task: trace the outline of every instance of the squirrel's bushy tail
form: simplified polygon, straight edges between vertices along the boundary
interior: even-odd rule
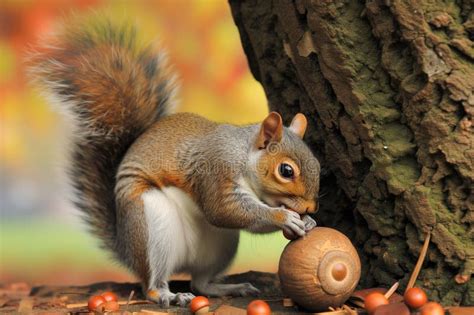
[[[58,32],[52,36],[43,40],[37,50],[30,55],[31,70],[32,78],[46,94],[49,100],[72,117],[75,126],[73,151],[69,177],[75,189],[75,203],[82,212],[93,233],[99,236],[107,248],[115,249],[116,220],[114,188],[117,169],[126,151],[136,138],[155,122],[170,111],[174,101],[175,92],[174,77],[168,70],[164,54],[150,48],[140,48],[135,37],[135,28],[127,24],[116,25],[103,17],[95,16],[92,18],[79,20],[62,24]]]

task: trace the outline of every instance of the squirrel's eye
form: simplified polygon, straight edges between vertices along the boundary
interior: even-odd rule
[[[283,163],[279,165],[279,174],[284,178],[290,179],[294,177],[294,172],[293,167],[286,163]]]

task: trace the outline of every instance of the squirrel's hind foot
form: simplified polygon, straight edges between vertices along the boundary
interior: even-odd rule
[[[167,288],[160,288],[158,289],[149,290],[146,295],[147,299],[158,304],[164,308],[168,308],[172,305],[176,305],[182,307],[186,307],[195,296],[191,293],[173,293]]]
[[[237,287],[235,289],[232,295],[232,292],[231,295],[238,296],[256,296],[261,293],[260,290],[255,287],[250,283],[243,283],[239,284],[236,284]]]

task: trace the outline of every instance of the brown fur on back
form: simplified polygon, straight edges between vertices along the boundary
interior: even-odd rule
[[[196,197],[191,187],[192,183],[185,176],[185,172],[184,165],[181,165],[183,158],[179,156],[182,152],[183,145],[192,142],[193,138],[202,138],[208,133],[213,132],[219,124],[211,121],[198,115],[190,113],[177,113],[163,118],[158,122],[153,125],[133,144],[127,153],[126,157],[121,166],[121,171],[127,171],[128,168],[140,169],[141,176],[146,178],[154,186],[158,187],[175,186],[187,192],[192,198]],[[142,191],[137,191],[137,195],[141,195]],[[201,157],[197,156],[194,158],[198,159]]]

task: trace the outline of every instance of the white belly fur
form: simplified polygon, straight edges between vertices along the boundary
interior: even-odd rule
[[[183,191],[175,187],[166,187],[162,189],[153,189],[145,192],[142,196],[148,229],[148,256],[152,273],[152,281],[166,281],[168,276],[173,272],[208,273],[217,273],[223,271],[232,260],[237,248],[239,236],[239,230],[218,228],[208,223],[198,205]]]

